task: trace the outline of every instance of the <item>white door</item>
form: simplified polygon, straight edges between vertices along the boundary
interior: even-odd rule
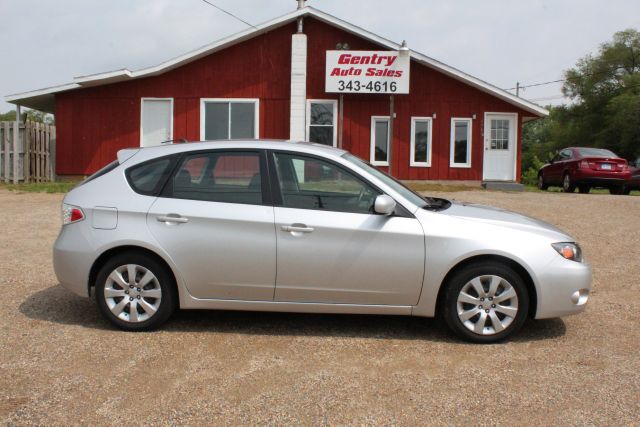
[[[173,139],[173,99],[143,99],[141,105],[141,146],[144,147],[159,145],[163,142],[168,141]]]
[[[485,115],[484,138],[484,147],[483,180],[509,181],[515,181],[516,167],[516,128],[517,114],[500,114],[488,113]]]

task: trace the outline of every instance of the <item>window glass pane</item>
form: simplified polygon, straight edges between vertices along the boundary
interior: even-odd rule
[[[331,163],[318,159],[295,155],[280,153],[275,153],[276,166],[281,192],[284,207],[303,209],[310,209],[357,213],[371,213],[375,199],[378,194],[375,190],[344,170]]]
[[[171,197],[177,198],[217,202],[252,204],[262,204],[261,178],[259,154],[251,152],[212,152],[195,154],[185,158],[172,179]]]
[[[375,120],[375,132],[374,136],[375,140],[375,149],[374,160],[377,162],[387,162],[388,140],[388,127],[389,125],[388,120]]]
[[[132,167],[127,170],[127,175],[130,185],[136,192],[147,195],[155,195],[160,189],[159,187],[166,181],[166,177],[170,172],[169,168],[172,158],[166,157],[164,158],[144,163]]]
[[[420,162],[427,163],[429,160],[428,155],[429,149],[428,145],[429,137],[430,125],[429,121],[415,121],[414,128],[415,126],[414,142],[415,140],[414,155],[414,162]]]
[[[468,163],[468,122],[457,121],[455,122],[454,139],[454,163],[458,163],[463,164]]]
[[[231,103],[231,131],[230,138],[235,139],[248,138],[252,139],[256,137],[255,132],[255,103]]]
[[[334,125],[333,116],[333,103],[311,103],[310,112],[310,125]]]
[[[229,121],[229,103],[207,102],[205,105],[205,140],[229,139],[229,127],[228,129]]]
[[[310,126],[309,131],[309,141],[311,142],[318,143],[330,146],[333,146],[333,126]]]

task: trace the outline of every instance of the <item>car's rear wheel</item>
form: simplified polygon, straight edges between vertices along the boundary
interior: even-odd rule
[[[564,192],[568,193],[572,193],[574,192],[576,187],[574,183],[572,181],[569,173],[567,172],[566,172],[563,177],[563,182],[562,187]]]
[[[538,179],[537,185],[538,189],[542,190],[544,191],[548,189],[548,184],[546,184],[544,178],[543,174],[539,174]]]
[[[472,265],[459,271],[448,281],[442,309],[445,322],[452,331],[465,340],[478,343],[488,343],[500,341],[511,335],[521,328],[527,318],[529,306],[529,298],[525,283],[517,273],[506,265],[494,262],[485,262]]]
[[[98,273],[95,288],[95,292],[98,305],[103,315],[112,323],[119,328],[130,331],[143,331],[157,328],[169,318],[176,308],[177,298],[172,276],[166,266],[149,256],[141,253],[125,253],[114,257],[105,263]]]
[[[631,192],[631,188],[627,185],[626,184],[623,188],[623,194],[626,195],[630,195]]]
[[[584,194],[588,194],[590,191],[591,187],[587,185],[580,185],[579,187],[578,185],[579,193]]]

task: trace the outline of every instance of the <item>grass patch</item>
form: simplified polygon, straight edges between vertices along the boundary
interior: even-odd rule
[[[38,183],[28,183],[10,184],[0,183],[0,189],[5,189],[10,191],[23,192],[48,193],[68,193],[72,188],[78,184],[78,181],[60,181],[62,182]]]

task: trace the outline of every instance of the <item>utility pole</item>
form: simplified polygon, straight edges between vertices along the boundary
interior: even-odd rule
[[[393,157],[393,130],[394,126],[393,126],[395,115],[395,102],[394,95],[390,95],[390,107],[389,126],[388,130],[389,134],[388,145],[388,151],[387,155],[388,159],[388,174],[393,177],[393,169],[392,165]]]
[[[521,83],[517,82],[516,87],[516,96],[519,97],[520,88],[520,84]]]

